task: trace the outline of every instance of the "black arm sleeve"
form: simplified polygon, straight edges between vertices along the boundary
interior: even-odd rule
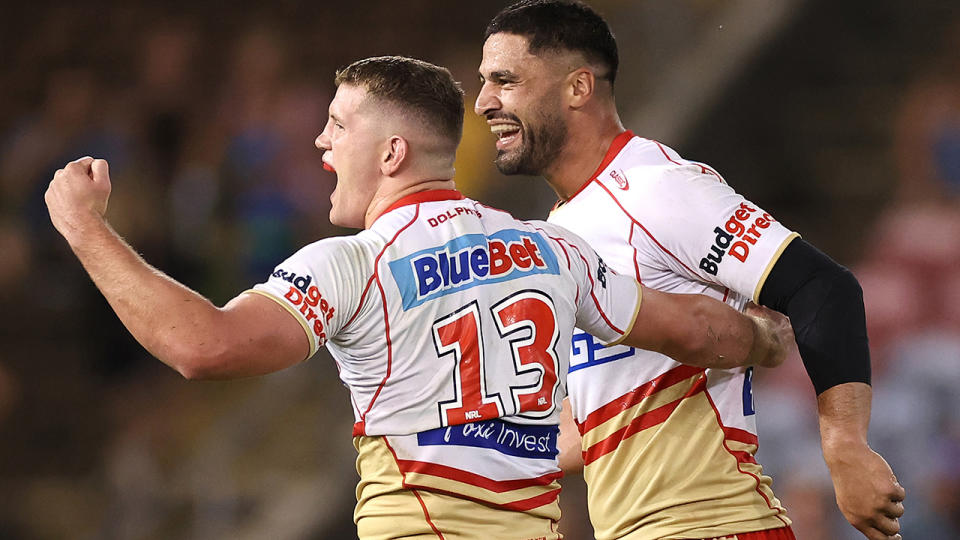
[[[870,383],[870,361],[861,286],[851,272],[800,238],[796,238],[789,244],[773,267],[759,294],[759,303],[784,314],[790,318],[804,365],[818,395],[831,387],[848,382]]]

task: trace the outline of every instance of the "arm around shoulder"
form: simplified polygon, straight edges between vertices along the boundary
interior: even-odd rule
[[[770,310],[756,310],[748,316],[721,302],[702,295],[666,293],[643,287],[640,309],[633,327],[622,342],[626,344],[662,353],[682,363],[707,368],[728,368],[751,365],[774,366],[781,364],[793,344],[793,336],[789,321],[783,316]]]

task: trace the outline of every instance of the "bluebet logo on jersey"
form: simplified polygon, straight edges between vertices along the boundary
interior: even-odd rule
[[[417,433],[418,446],[435,446],[439,445],[458,446],[466,446],[491,449],[507,455],[535,459],[554,459],[558,454],[557,444],[559,429],[557,425],[523,425],[510,423],[497,419],[474,422],[430,430]]]
[[[427,301],[480,285],[496,283],[538,274],[559,274],[558,260],[544,237],[538,233],[510,229],[506,229],[490,235],[470,234],[457,237],[443,245],[429,248],[390,262],[389,266],[402,296],[404,311]]]

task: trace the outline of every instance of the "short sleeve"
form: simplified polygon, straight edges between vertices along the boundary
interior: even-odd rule
[[[798,236],[757,205],[744,198],[715,175],[694,172],[695,167],[680,167],[667,170],[645,185],[637,200],[640,210],[635,217],[647,234],[638,241],[654,243],[652,250],[660,252],[661,260],[679,274],[695,279],[719,284],[749,298],[756,299],[769,271],[789,242]]]
[[[306,246],[276,267],[265,282],[256,285],[247,292],[262,295],[274,300],[294,316],[303,328],[310,343],[310,356],[342,330],[358,303],[362,290],[365,275],[369,275],[361,247],[352,242],[353,237],[325,239]]]
[[[559,242],[562,250],[566,251],[574,279],[577,283],[580,293],[577,300],[576,326],[596,337],[605,344],[618,343],[630,332],[638,314],[641,298],[640,285],[631,277],[619,274],[607,266],[599,255],[580,237],[555,225],[550,225],[557,230],[554,239]]]

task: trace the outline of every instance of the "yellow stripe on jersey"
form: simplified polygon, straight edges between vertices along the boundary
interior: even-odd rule
[[[447,484],[441,491],[412,487],[410,480],[425,481],[424,476],[402,472],[396,458],[384,437],[359,436],[354,438],[354,445],[358,452],[357,469],[361,477],[357,490],[357,504],[354,516],[360,540],[389,540],[397,538],[463,540],[513,539],[518,540],[555,540],[563,537],[556,531],[560,513],[557,500],[529,511],[511,510],[471,500],[471,494],[476,495],[486,490],[455,482]],[[464,492],[454,491],[463,488]]]
[[[243,292],[246,293],[261,295],[274,301],[287,310],[301,326],[305,332],[308,338],[310,347],[309,349],[311,357],[317,348],[315,336],[312,330],[307,326],[302,317],[288,302],[270,293],[260,290],[250,289]]]
[[[784,526],[790,523],[770,488],[771,481],[753,461],[752,453],[757,447],[735,440],[724,433],[707,392],[699,391],[678,402],[663,422],[638,431],[585,466],[584,475],[590,491],[589,509],[597,540],[649,540],[663,538],[709,538]],[[642,421],[643,415],[656,415],[654,404],[664,401],[648,399],[629,417],[617,417],[624,423]],[[587,431],[584,435],[584,450],[594,440]],[[675,440],[676,434],[683,434],[683,441]]]
[[[786,248],[793,239],[801,236],[797,233],[794,232],[786,237],[769,261],[756,286],[753,296],[753,300],[755,303],[759,303],[759,296],[767,278],[772,269]]]

